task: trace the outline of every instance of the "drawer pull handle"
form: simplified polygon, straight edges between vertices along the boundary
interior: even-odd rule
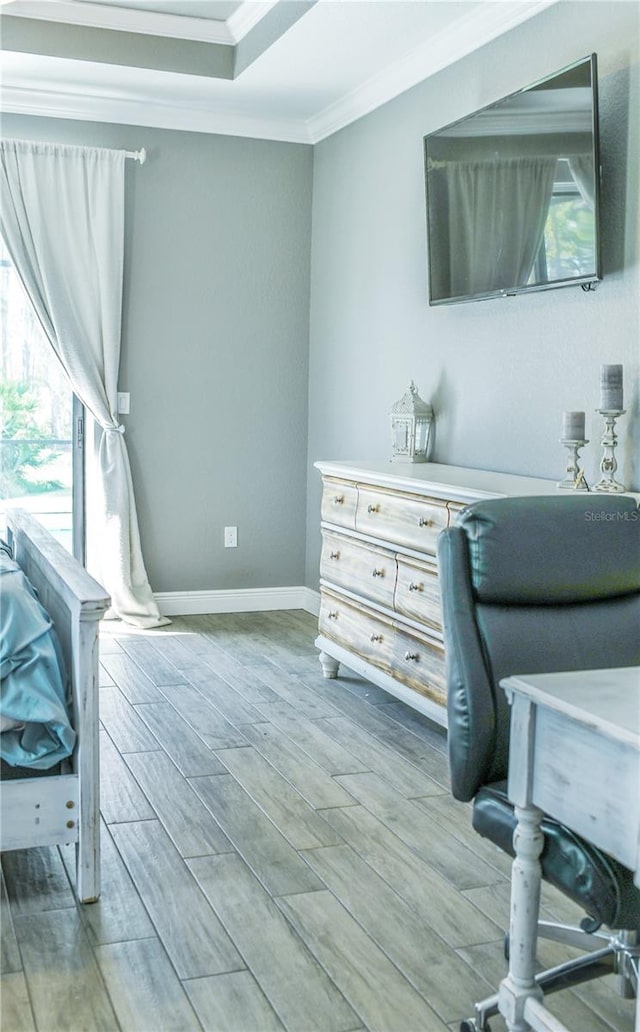
[[[407,651],[404,657],[406,661],[414,661],[419,662],[419,653],[414,653]]]
[[[330,554],[330,559],[333,560],[338,560],[340,556],[340,555],[339,551],[332,551]]]
[[[380,642],[382,642],[383,639],[381,634],[378,634],[372,633],[370,637],[370,641],[373,643]]]
[[[378,569],[374,568],[372,572],[372,575],[374,578],[379,577],[383,577],[384,575],[384,570],[382,569]]]
[[[429,519],[422,517],[420,517],[418,522],[420,527],[427,527],[432,525],[432,521]]]
[[[423,584],[411,582],[408,589],[410,592],[423,591]]]
[[[336,611],[329,611],[328,614],[328,619],[331,619],[336,620],[338,617],[338,612]]]
[[[335,496],[333,499],[333,503],[337,505],[345,503],[344,502],[344,496]]]
[[[369,504],[367,508],[367,512],[370,514],[374,514],[378,512],[379,510],[379,505],[377,504]]]

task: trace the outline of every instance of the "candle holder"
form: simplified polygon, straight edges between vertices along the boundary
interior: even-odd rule
[[[618,467],[615,455],[617,440],[615,429],[615,424],[618,417],[625,414],[626,410],[616,409],[598,409],[597,411],[604,417],[605,427],[601,441],[603,448],[603,456],[600,463],[601,480],[594,486],[594,491],[613,493],[623,493],[627,488],[615,479],[615,473]]]
[[[560,443],[568,449],[566,468],[566,476],[564,480],[557,483],[557,488],[585,491],[589,490],[583,471],[579,464],[579,460],[578,455],[579,451],[588,441],[584,439],[571,439],[561,438]]]

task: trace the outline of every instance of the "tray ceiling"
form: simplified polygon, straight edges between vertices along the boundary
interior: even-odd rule
[[[321,140],[429,76],[552,5],[558,0],[267,0],[238,2],[213,0],[0,0],[2,52],[2,108],[6,111],[311,143]]]

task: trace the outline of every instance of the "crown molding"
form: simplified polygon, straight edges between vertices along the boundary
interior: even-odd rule
[[[307,144],[318,143],[453,63],[557,3],[560,0],[521,0],[517,5],[496,3],[482,5],[470,15],[459,19],[446,29],[308,120],[283,116],[257,116],[217,101],[205,107],[162,103],[149,98],[134,100],[121,95],[112,95],[95,87],[65,89],[47,84],[40,88],[12,85],[6,67],[2,89],[2,108],[6,112],[143,126],[156,128],[248,137]],[[23,5],[46,7],[53,5],[91,8],[98,5],[75,5],[72,0],[20,0],[15,13],[22,13]],[[254,5],[266,13],[274,6],[273,1]]]
[[[233,46],[265,16],[278,0],[267,0],[263,3],[245,2],[227,21],[216,21],[204,18],[147,11],[131,8],[79,3],[74,0],[5,0],[3,16],[16,16],[68,24],[227,45]]]
[[[280,0],[249,0],[245,0],[240,7],[227,19],[226,24],[234,43],[238,42],[252,30],[277,4]]]
[[[87,92],[64,92],[56,90],[3,86],[1,112],[36,116],[149,127],[153,128],[236,136],[305,144],[311,143],[307,127],[303,121],[295,119],[258,117],[243,112],[222,110],[220,105],[206,109],[156,104],[150,100],[136,101]]]
[[[369,79],[356,89],[322,111],[307,122],[308,132],[312,143],[317,143],[467,55],[554,5],[559,0],[521,0],[516,9],[510,4],[489,4],[456,21],[401,59]]]

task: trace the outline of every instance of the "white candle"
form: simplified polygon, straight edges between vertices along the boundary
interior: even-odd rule
[[[600,386],[600,409],[606,411],[621,411],[623,408],[623,366],[619,364],[601,365]]]
[[[585,439],[585,412],[581,411],[565,411],[563,414],[562,427],[562,439],[576,441]]]

